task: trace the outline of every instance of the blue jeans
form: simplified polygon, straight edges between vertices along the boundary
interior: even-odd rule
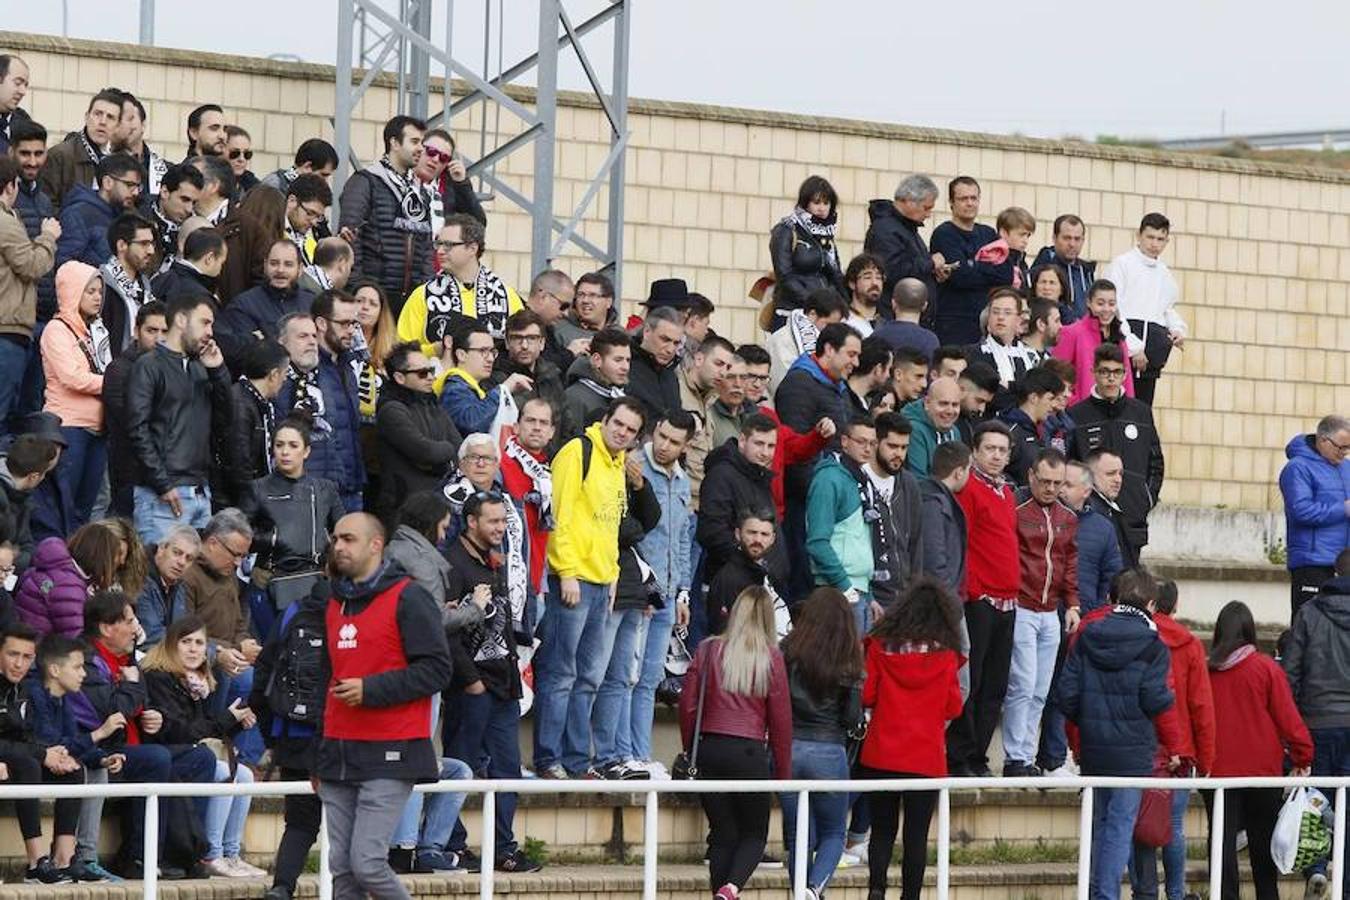
[[[1350,774],[1350,728],[1311,729],[1314,746],[1314,758],[1312,766],[1312,776],[1338,776]],[[1329,861],[1322,861],[1309,867],[1304,871],[1304,875],[1321,874],[1328,875]],[[1350,898],[1350,877],[1346,877],[1343,884],[1343,897]],[[1334,801],[1334,791],[1326,791],[1329,797]],[[1350,846],[1350,837],[1346,842]]]
[[[217,680],[217,688],[207,699],[207,706],[214,714],[223,715],[233,700],[240,699],[247,703],[253,684],[254,669],[250,666],[244,669],[238,675],[232,675],[218,667],[213,670]],[[233,741],[240,763],[257,764],[261,758],[265,748],[259,728],[240,730],[234,737]]]
[[[59,430],[67,445],[57,464],[55,475],[62,487],[68,508],[66,516],[71,528],[76,529],[88,522],[97,503],[100,490],[107,472],[107,454],[106,437],[84,428],[63,426]]]
[[[413,790],[402,812],[390,843],[392,847],[409,849],[418,846],[418,838],[423,808],[427,795]],[[439,697],[433,697],[431,705],[430,726],[430,735],[436,733],[440,723],[441,713],[441,702]]]
[[[642,661],[640,641],[647,617],[644,609],[630,609],[609,613],[609,624],[613,633],[609,665],[596,697],[592,713],[592,726],[595,748],[595,762],[597,766],[635,758],[630,735],[630,715],[633,692],[639,680]]]
[[[580,602],[570,609],[562,604],[560,582],[556,576],[550,576],[544,623],[544,636],[536,658],[534,762],[537,769],[561,763],[570,773],[582,773],[587,769],[591,755],[591,713],[597,691],[609,664],[614,632],[609,626],[609,586],[581,581]]]
[[[10,421],[12,416],[18,426],[17,417],[21,391],[29,361],[30,348],[6,338],[0,338],[0,437],[6,436],[17,428],[11,430]]]
[[[204,528],[211,515],[211,495],[209,487],[203,485],[199,487],[180,486],[176,488],[182,508],[182,515],[175,518],[170,507],[150,488],[138,485],[134,489],[134,524],[137,532],[144,544],[158,544],[172,525],[183,523],[199,529]]]
[[[515,779],[521,776],[519,741],[520,704],[518,700],[501,698],[489,691],[472,696],[459,691],[447,699],[445,746],[447,754],[464,762],[481,777]],[[517,802],[517,794],[499,792],[496,796],[495,851],[498,860],[510,855],[518,848],[512,829]],[[458,821],[449,836],[448,849],[460,851],[466,848],[467,833]]]
[[[620,734],[628,733],[632,759],[652,760],[651,744],[657,688],[665,676],[665,666],[670,639],[675,620],[675,597],[667,597],[664,607],[655,610],[650,617],[646,617],[638,641],[640,657],[640,670],[637,685],[633,688],[630,705],[620,711]]]
[[[406,848],[409,844],[415,845],[417,853],[438,852],[443,851],[449,843],[467,795],[462,792],[442,792],[427,794],[414,791],[405,807],[403,816],[396,827],[390,846]],[[473,777],[473,771],[468,764],[457,759],[444,757],[440,761],[439,780],[463,780]],[[406,831],[409,811],[414,806],[413,798],[418,798],[416,805],[419,818],[424,809],[425,813],[419,829],[417,821],[413,819],[411,832]]]
[[[231,858],[239,856],[246,818],[251,804],[251,795],[221,796],[206,798],[202,802],[202,816],[208,847],[205,859]],[[253,782],[252,771],[242,763],[237,766],[233,782],[237,784],[249,784]],[[228,764],[217,759],[215,774],[216,782],[231,782]]]
[[[1019,607],[1015,611],[1011,660],[1002,723],[1003,743],[1007,762],[1032,763],[1036,760],[1038,729],[1052,679],[1060,638],[1060,620],[1056,611],[1038,612]]]
[[[1168,845],[1162,848],[1167,900],[1182,900],[1185,893],[1185,874],[1186,852],[1184,829],[1184,819],[1190,796],[1190,790],[1174,790],[1172,796],[1171,819],[1171,839]],[[1136,843],[1129,870],[1133,900],[1155,900],[1158,896],[1157,865],[1157,850],[1153,847]]]
[[[1093,822],[1089,892],[1090,900],[1119,900],[1121,880],[1131,858],[1133,849],[1133,832],[1142,794],[1139,788],[1096,788],[1094,792]]]
[[[808,841],[807,886],[821,894],[832,878],[844,849],[849,797],[846,793],[813,793],[809,797],[810,831]],[[794,739],[792,743],[792,777],[802,779],[846,779],[850,776],[845,745],[819,741]],[[791,879],[795,870],[796,824],[798,798],[796,793],[786,793],[780,796],[783,813],[784,838],[789,850],[788,874]]]
[[[860,639],[866,636],[872,624],[871,601],[873,596],[869,593],[860,592],[860,600],[855,604],[851,604],[851,610]]]

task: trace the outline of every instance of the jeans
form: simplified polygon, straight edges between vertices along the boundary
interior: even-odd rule
[[[251,804],[251,795],[206,797],[202,817],[208,848],[205,859],[239,857],[246,818]],[[246,765],[240,764],[236,767],[233,784],[251,784],[254,779],[251,771]],[[217,759],[215,777],[216,782],[231,782],[228,764]]]
[[[1350,774],[1350,728],[1329,728],[1327,729],[1311,729],[1311,735],[1314,746],[1314,758],[1312,766],[1312,776],[1337,776]],[[1315,873],[1327,875],[1329,862],[1324,860],[1309,867],[1303,874],[1309,876]],[[1350,899],[1350,876],[1343,882],[1343,896]],[[1334,801],[1334,791],[1328,791],[1328,796]]]
[[[964,612],[970,639],[969,669],[970,677],[970,691],[961,716],[950,725],[947,736],[949,767],[954,771],[969,768],[978,769],[986,767],[988,747],[999,721],[1007,689],[1014,630],[1014,611],[1001,612],[983,599],[964,603]]]
[[[809,797],[810,825],[808,843],[807,886],[821,894],[834,874],[844,849],[849,794],[843,793],[813,793]],[[792,745],[792,778],[843,780],[849,777],[847,754],[843,744],[794,739]],[[789,851],[788,872],[791,879],[795,870],[796,828],[798,797],[796,793],[784,793],[780,798],[783,812],[784,838]]]
[[[609,623],[609,586],[581,581],[580,602],[570,609],[562,604],[560,582],[556,576],[550,576],[544,623],[544,637],[535,660],[536,669],[534,762],[537,770],[560,763],[569,773],[584,773],[591,758],[591,714],[596,694],[609,664],[614,632]]]
[[[629,706],[620,710],[620,734],[628,733],[632,758],[642,760],[652,760],[651,742],[654,718],[656,689],[665,677],[665,666],[670,639],[675,620],[675,597],[667,597],[664,607],[655,610],[651,616],[645,618],[638,640],[640,651],[640,671],[637,684],[633,689]]]
[[[1015,611],[1013,642],[1002,726],[1006,762],[1031,763],[1036,759],[1038,728],[1049,690],[1060,640],[1060,621],[1057,611],[1038,612],[1019,607]]]
[[[1122,878],[1131,858],[1133,847],[1133,832],[1142,794],[1139,788],[1096,788],[1094,793],[1093,822],[1089,887],[1089,900],[1118,900]]]
[[[519,701],[511,698],[502,698],[487,691],[477,695],[456,693],[447,700],[445,739],[446,754],[467,764],[471,770],[485,777],[516,779],[522,774],[518,738],[520,715]],[[498,793],[496,798],[495,851],[498,859],[511,855],[518,849],[512,828],[518,797],[513,793]],[[455,824],[449,842],[449,849],[458,851],[466,848],[467,834],[461,824]]]
[[[388,848],[394,827],[412,789],[413,782],[390,779],[373,779],[362,782],[343,782],[321,781],[317,788],[327,818],[330,868],[333,880],[333,895],[336,900],[364,900],[367,894],[378,900],[410,900],[410,896],[390,867],[388,860]]]
[[[1172,794],[1171,819],[1171,840],[1162,850],[1166,887],[1166,900],[1182,900],[1185,893],[1185,874],[1186,852],[1184,829],[1184,819],[1190,796],[1190,790],[1174,790]],[[1155,900],[1158,896],[1157,865],[1157,848],[1135,843],[1129,871],[1133,900]]]
[[[22,386],[29,362],[30,346],[6,338],[0,337],[0,436],[6,436],[18,428],[11,429],[11,417],[16,420]]]
[[[241,699],[246,705],[253,686],[254,668],[250,666],[233,676],[216,667],[217,689],[208,699],[208,704],[217,714],[223,714],[234,700]],[[255,727],[237,732],[232,739],[240,764],[256,765],[261,758],[265,748],[260,728]]]
[[[1068,758],[1067,719],[1057,705],[1047,702],[1042,715],[1040,744],[1036,764],[1045,771],[1051,771],[1064,765]],[[1068,644],[1061,629],[1060,645],[1056,655],[1054,672],[1051,679],[1050,696],[1054,695],[1063,666]],[[1063,610],[1061,607],[1060,615],[1061,625],[1063,622]]]
[[[872,624],[871,602],[872,598],[871,594],[860,592],[860,598],[858,602],[850,605],[859,638],[865,637],[869,631]]]
[[[614,633],[608,668],[596,696],[592,714],[592,726],[595,748],[595,765],[601,766],[634,758],[627,713],[631,710],[632,696],[641,672],[640,638],[647,619],[645,609],[618,610],[609,614],[609,624]]]
[[[66,516],[71,528],[75,529],[88,522],[97,502],[107,469],[107,455],[106,436],[95,433],[85,428],[63,426],[59,430],[67,445],[57,464],[55,475],[62,487],[68,508]]]
[[[391,839],[391,847],[410,849],[417,847],[423,808],[427,795],[414,791],[409,797]],[[439,698],[433,698],[430,717],[430,734],[436,734],[441,718],[441,703]]]
[[[425,817],[415,846],[419,853],[444,850],[448,844],[466,798],[466,793],[446,791],[425,795]],[[473,770],[463,761],[447,757],[440,760],[439,780],[464,780],[473,777]]]
[[[157,544],[165,535],[172,525],[182,523],[200,529],[204,528],[211,515],[211,495],[209,487],[205,485],[199,487],[181,486],[176,488],[182,508],[182,516],[175,517],[170,508],[152,489],[139,485],[134,488],[134,522],[138,534],[144,544]]]

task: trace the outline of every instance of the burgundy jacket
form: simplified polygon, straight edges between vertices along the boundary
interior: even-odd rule
[[[680,723],[683,746],[687,750],[692,747],[699,694],[699,681],[706,670],[706,681],[701,733],[747,738],[768,743],[772,754],[775,779],[791,778],[791,750],[793,731],[789,683],[785,663],[780,651],[773,647],[769,692],[764,698],[726,693],[721,686],[721,639],[707,639],[699,645],[685,679],[679,702]]]
[[[1022,608],[1039,612],[1056,611],[1062,603],[1067,609],[1079,606],[1076,535],[1078,524],[1077,516],[1058,501],[1046,507],[1029,497],[1017,506],[1016,515],[1020,569],[1018,603]]]

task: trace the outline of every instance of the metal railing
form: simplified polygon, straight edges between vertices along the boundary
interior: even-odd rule
[[[876,792],[938,791],[936,882],[938,900],[950,900],[950,792],[984,789],[1025,790],[1059,789],[1081,791],[1077,892],[1078,900],[1088,899],[1094,795],[1099,788],[1157,788],[1213,791],[1209,868],[1210,898],[1221,897],[1225,793],[1226,789],[1311,787],[1334,790],[1334,820],[1330,898],[1339,898],[1342,892],[1348,777],[1141,778],[1090,776],[1059,778],[1042,777],[863,780],[627,781],[518,779],[514,780],[447,780],[414,788],[425,793],[482,793],[480,898],[490,900],[494,887],[496,794],[646,794],[643,836],[643,900],[656,900],[658,868],[658,796],[662,794],[737,793],[796,793],[799,803],[796,823],[793,883],[795,900],[805,899],[810,795],[829,792],[871,793]],[[120,798],[145,797],[144,898],[157,898],[159,797],[280,796],[313,793],[309,782],[207,783],[186,783],[83,785],[17,785],[0,787],[0,799]],[[326,828],[320,827],[319,898],[332,900],[332,881],[328,863]]]

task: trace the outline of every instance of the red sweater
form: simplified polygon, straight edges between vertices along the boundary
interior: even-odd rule
[[[943,777],[948,774],[946,754],[946,728],[949,721],[960,715],[962,704],[957,673],[961,662],[957,651],[946,649],[891,651],[873,638],[864,639],[866,658],[866,677],[863,689],[863,705],[874,710],[860,754],[862,763],[872,769],[932,777]]]
[[[1286,675],[1273,659],[1256,651],[1227,670],[1211,669],[1209,673],[1216,713],[1216,731],[1224,737],[1218,741],[1215,761],[1210,774],[1215,777],[1234,776],[1278,776],[1283,774],[1283,757],[1286,747],[1295,767],[1310,767],[1313,756],[1312,738],[1295,705]]]
[[[1214,765],[1216,724],[1213,696],[1208,675],[1205,650],[1195,635],[1168,615],[1157,612],[1153,618],[1159,634],[1170,653],[1169,685],[1175,696],[1180,743],[1174,748],[1177,755],[1194,760],[1200,774],[1208,774]]]
[[[773,420],[778,426],[778,439],[771,467],[772,474],[771,491],[779,521],[783,521],[786,515],[783,476],[787,466],[808,462],[820,453],[827,444],[826,439],[813,429],[805,433],[798,433],[782,423],[774,409],[767,405],[761,405],[757,411]]]
[[[965,514],[967,530],[967,546],[964,600],[972,602],[985,595],[999,599],[1014,600],[1019,596],[1020,570],[1015,504],[1012,486],[1005,482],[995,483],[973,466],[967,486],[956,497]]]

